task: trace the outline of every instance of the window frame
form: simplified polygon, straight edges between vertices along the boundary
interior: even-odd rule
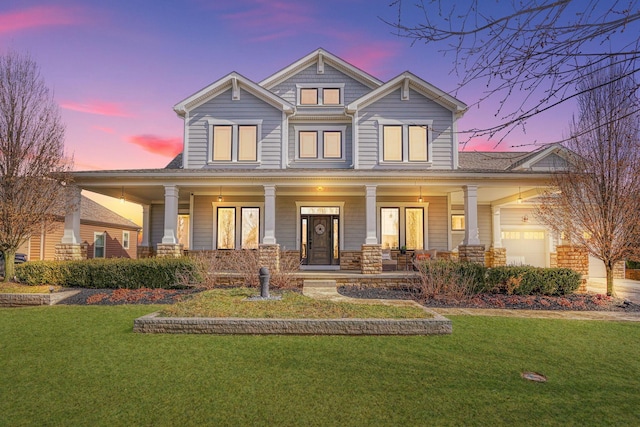
[[[261,230],[261,226],[260,222],[261,218],[261,208],[257,206],[240,206],[239,208],[240,212],[239,217],[240,215],[240,225],[239,223],[240,231],[240,249],[258,249],[260,242]],[[257,230],[258,228],[257,241],[254,247],[245,247],[244,242],[244,233],[245,229],[244,216],[244,211],[251,209],[257,209],[258,213]]]
[[[346,161],[346,147],[347,125],[320,125],[316,126],[312,125],[294,125],[295,160],[301,162],[321,162],[342,161]],[[303,132],[315,132],[316,136],[316,157],[301,157],[300,143],[301,141],[300,134]],[[325,143],[324,138],[326,132],[333,132],[340,133],[340,157],[325,157]]]
[[[376,204],[377,214],[377,236],[379,236],[379,241],[382,245],[382,209],[395,208],[399,208],[399,224],[398,224],[400,235],[399,234],[398,248],[406,245],[406,209],[422,209],[423,213],[423,222],[422,226],[423,230],[423,248],[429,249],[429,223],[428,219],[429,215],[429,202],[418,203],[412,202],[380,202]]]
[[[450,231],[453,232],[464,232],[466,229],[466,219],[464,213],[452,212],[450,216]],[[462,219],[463,227],[461,228],[454,228],[454,217],[461,217]]]
[[[106,249],[107,245],[106,243],[107,237],[106,239],[107,233],[105,232],[94,232],[93,249],[93,258],[106,258]],[[98,237],[102,237],[102,246],[99,247],[102,248],[102,255],[98,257],[96,249],[100,246],[97,245],[97,239]]]
[[[401,165],[405,166],[412,165],[418,165],[422,167],[426,165],[431,165],[433,161],[433,133],[432,129],[433,125],[433,120],[391,120],[385,119],[378,121],[378,138],[379,164],[388,165]],[[401,127],[401,149],[402,151],[401,160],[386,160],[384,151],[385,145],[385,126],[397,126]],[[427,160],[412,160],[410,157],[410,131],[412,127],[426,127],[426,152]]]
[[[123,230],[122,233],[122,243],[123,249],[128,250],[130,249],[130,231],[127,230]]]
[[[303,107],[329,107],[327,108],[336,107],[340,107],[345,105],[344,93],[345,85],[344,83],[300,83],[296,85],[296,105]],[[324,90],[334,89],[339,91],[339,104],[324,104]],[[317,104],[302,103],[302,90],[311,90],[316,89],[317,99]]]
[[[258,244],[262,243],[264,228],[264,202],[240,202],[212,201],[211,204],[213,209],[212,222],[212,247],[215,250],[232,250],[230,249],[220,249],[218,246],[218,220],[219,222],[218,211],[219,208],[233,208],[235,213],[234,216],[234,250],[238,250],[243,249],[242,244],[242,208],[257,208],[259,213],[258,226]]]
[[[262,129],[262,120],[228,120],[208,119],[208,143],[207,164],[211,165],[228,164],[259,164],[261,161]],[[214,134],[216,126],[227,126],[231,127],[231,151],[230,160],[214,160]],[[239,160],[240,146],[240,128],[254,126],[256,130],[255,153],[256,153],[255,160]]]

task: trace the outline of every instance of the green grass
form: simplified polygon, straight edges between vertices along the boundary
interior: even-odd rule
[[[53,291],[60,291],[63,287],[59,286],[40,285],[34,286],[26,285],[13,282],[0,282],[0,293],[50,293],[53,287]]]
[[[452,336],[402,337],[145,335],[132,333],[133,319],[162,307],[135,306],[89,307],[59,306],[0,310],[0,425],[18,426],[37,425],[91,426],[310,425],[582,425],[640,425],[640,324],[607,322],[470,317],[454,317]],[[523,370],[536,371],[548,376],[548,383],[532,383],[519,378]]]
[[[161,316],[176,317],[228,317],[251,318],[393,318],[425,318],[432,317],[428,312],[417,307],[399,307],[395,306],[359,304],[327,301],[313,299],[291,291],[281,292],[282,300],[248,301],[246,298],[259,295],[257,289],[243,288],[232,289],[215,289],[203,292],[187,300],[168,307],[162,311]]]

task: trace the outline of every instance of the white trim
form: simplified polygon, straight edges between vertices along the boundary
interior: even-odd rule
[[[261,164],[262,130],[262,124],[263,120],[259,119],[253,120],[233,120],[207,119],[208,124],[207,147],[207,165],[235,164],[252,165]],[[213,128],[216,126],[232,126],[231,155],[231,161],[217,161],[213,160]],[[239,144],[239,126],[256,126],[256,161],[242,161],[238,160]]]
[[[189,206],[189,235],[188,242],[189,248],[193,248],[193,227],[194,209],[195,197],[194,193],[190,193]]]
[[[300,229],[301,221],[301,216],[300,212],[302,207],[339,207],[339,249],[340,251],[344,250],[344,209],[345,201],[296,201],[296,240],[295,249],[300,251],[301,233]]]
[[[457,118],[456,114],[452,113],[452,160],[452,169],[456,171],[459,167],[459,148],[458,131],[458,127]]]
[[[107,247],[106,242],[106,232],[94,232],[93,235],[94,235],[93,242],[93,258],[106,258],[106,251]],[[101,257],[97,257],[96,254],[96,247],[97,249],[96,241],[96,237],[98,236],[102,236],[103,238],[103,247],[102,245],[103,250],[103,254]]]
[[[182,165],[183,169],[188,169],[189,145],[189,132],[190,128],[189,123],[189,112],[187,111],[184,118],[184,129],[182,159]]]
[[[295,162],[333,162],[343,161],[346,159],[346,155],[345,151],[346,147],[346,132],[347,126],[325,125],[294,125]],[[300,158],[299,151],[299,131],[313,131],[317,132],[317,158]],[[324,158],[324,150],[323,139],[325,131],[337,131],[341,132],[341,157],[329,158]]]
[[[433,163],[433,138],[432,134],[433,120],[404,120],[380,119],[377,121],[378,133],[378,161],[380,165],[401,165],[405,166],[412,165],[418,165],[422,167],[430,167]],[[402,126],[402,161],[385,161],[383,149],[384,129],[385,126]],[[427,161],[415,161],[409,160],[409,126],[425,126],[427,129]]]
[[[260,232],[259,243],[262,243],[265,230],[264,224],[265,210],[265,206],[263,202],[226,202],[223,200],[222,202],[214,201],[212,203],[213,212],[212,241],[212,246],[213,250],[218,250],[217,245],[217,210],[219,207],[235,209],[235,228],[234,232],[235,236],[235,249],[242,249],[241,245],[242,243],[242,225],[241,208],[259,208],[260,212],[260,217],[259,222]],[[190,221],[191,224],[194,221]]]
[[[376,202],[376,230],[377,236],[381,236],[381,208],[399,208],[399,224],[398,224],[400,233],[399,238],[399,247],[406,245],[406,239],[405,208],[423,208],[423,241],[424,249],[430,249],[428,236],[429,232],[428,210],[429,206],[429,202]],[[381,238],[377,239],[381,244]]]

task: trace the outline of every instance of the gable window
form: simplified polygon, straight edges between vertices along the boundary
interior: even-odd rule
[[[298,84],[298,105],[305,106],[336,106],[343,105],[344,101],[343,98],[344,84]]]
[[[380,162],[415,162],[426,163],[431,161],[431,121],[427,121],[423,123],[406,123],[395,121],[381,121],[379,125],[380,143]]]
[[[123,249],[127,249],[126,250],[130,249],[130,232],[128,231],[123,231],[122,234],[122,243]]]
[[[343,159],[344,146],[344,135],[346,130],[346,126],[311,126],[306,125],[302,126],[295,126],[296,136],[296,155],[299,160],[338,160]]]
[[[94,232],[94,258],[105,258],[106,246],[106,233],[102,232],[103,233]]]
[[[209,162],[215,163],[220,162],[259,162],[259,137],[261,130],[261,121],[244,121],[234,122],[213,120],[209,120],[210,131],[209,144]]]

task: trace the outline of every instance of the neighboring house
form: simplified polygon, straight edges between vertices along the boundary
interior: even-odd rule
[[[531,202],[548,184],[551,170],[566,166],[567,153],[561,146],[553,145],[529,153],[459,152],[457,121],[467,111],[467,105],[408,71],[384,82],[320,48],[258,83],[232,72],[173,106],[184,122],[184,151],[164,169],[75,172],[77,189],[85,189],[142,204],[144,220],[141,246],[165,254],[180,255],[180,248],[209,251],[259,247],[267,253],[278,247],[299,258],[305,269],[360,269],[363,273],[379,272],[381,248],[433,249],[459,252],[459,258],[481,261],[488,251],[490,263],[520,263],[541,266],[553,265],[558,239],[535,221]],[[67,234],[63,244],[76,244],[77,213],[67,213]]]
[[[141,228],[136,224],[88,198],[82,195],[80,210],[80,225],[79,229],[80,243],[86,253],[85,258],[109,258],[120,257],[137,258],[138,233]],[[64,229],[65,215],[61,213],[58,220],[50,227],[42,229],[40,234],[32,236],[18,251],[27,254],[29,260],[54,260],[56,256],[56,247],[64,236]]]

